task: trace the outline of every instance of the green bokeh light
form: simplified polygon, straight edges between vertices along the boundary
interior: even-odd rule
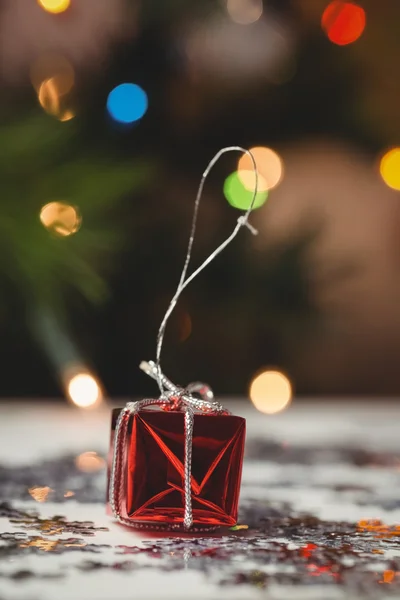
[[[245,187],[240,179],[237,170],[225,179],[223,190],[225,197],[232,207],[242,210],[247,210],[250,206],[253,198],[254,192]],[[263,191],[257,193],[253,208],[254,209],[260,208],[266,201],[268,197],[268,191]]]

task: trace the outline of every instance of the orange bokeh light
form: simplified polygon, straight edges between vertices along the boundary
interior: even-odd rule
[[[56,201],[55,202],[51,202],[42,207],[40,214],[40,220],[45,228],[61,236],[68,236],[77,232],[81,225],[82,219],[77,208],[71,205]]]
[[[328,4],[323,13],[321,23],[322,27],[330,41],[338,45],[346,45],[355,42],[362,34],[365,28],[366,22],[366,14],[364,9],[360,6],[350,2],[346,2],[338,0],[334,0]]]
[[[257,184],[257,189],[261,192],[270,190],[277,186],[283,177],[283,165],[280,156],[272,149],[265,147],[252,147],[250,150],[256,163],[258,179]],[[243,154],[238,163],[238,175],[240,180],[246,189],[253,191],[255,188],[256,180],[252,161],[249,155]]]

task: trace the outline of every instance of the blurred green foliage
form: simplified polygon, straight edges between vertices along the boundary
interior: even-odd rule
[[[0,227],[0,277],[14,286],[16,290],[36,306],[46,306],[49,312],[65,317],[67,292],[74,289],[91,302],[100,302],[108,295],[105,274],[117,252],[126,242],[126,231],[123,224],[116,222],[116,201],[143,183],[150,170],[143,164],[116,161],[111,158],[79,147],[76,126],[72,123],[60,123],[46,116],[30,115],[0,128],[0,178],[1,200]],[[39,219],[41,207],[52,201],[58,201],[78,207],[83,219],[82,227],[76,234],[62,237],[46,229]]]

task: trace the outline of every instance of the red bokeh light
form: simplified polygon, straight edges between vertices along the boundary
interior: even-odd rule
[[[334,0],[328,4],[322,16],[321,24],[323,29],[328,37],[330,41],[338,45],[347,45],[357,40],[364,31],[366,23],[366,14],[363,8],[354,3],[346,2],[338,0]]]

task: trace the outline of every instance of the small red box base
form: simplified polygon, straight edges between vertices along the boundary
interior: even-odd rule
[[[123,451],[124,477],[121,507],[121,516],[135,524],[182,524],[184,515],[184,414],[178,411],[142,410],[132,416],[129,423],[126,445]],[[191,494],[194,526],[232,526],[236,524],[237,518],[245,435],[245,420],[237,416],[195,414],[193,436]],[[115,409],[112,416],[112,430],[109,469],[112,463],[114,428],[121,409]]]

